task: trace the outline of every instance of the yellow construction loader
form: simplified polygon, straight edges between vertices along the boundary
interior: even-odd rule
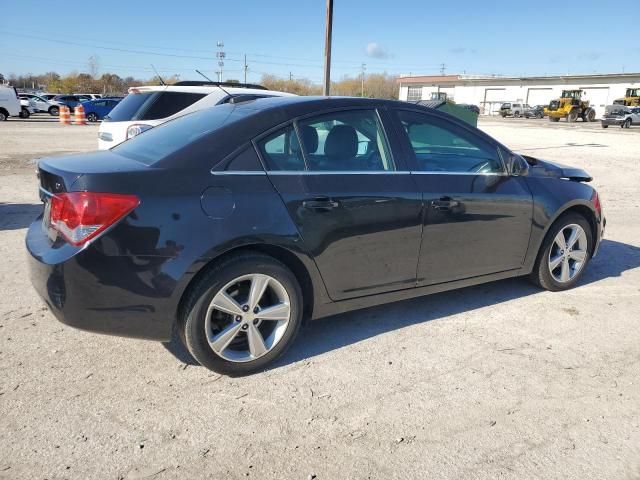
[[[626,91],[625,97],[614,100],[614,104],[624,105],[629,106],[640,106],[640,88],[628,88]]]
[[[582,100],[583,90],[578,89],[576,90],[563,90],[561,97],[550,102],[549,106],[544,109],[545,115],[547,115],[552,122],[557,122],[562,118],[566,118],[567,122],[575,122],[579,117],[585,122],[594,122],[596,114],[594,109],[590,107],[588,100]]]

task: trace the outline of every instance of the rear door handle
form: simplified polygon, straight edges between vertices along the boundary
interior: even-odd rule
[[[431,203],[434,209],[441,211],[445,211],[455,207],[459,206],[459,201],[455,200],[448,196],[444,196],[437,200],[433,200]]]
[[[315,198],[303,201],[302,206],[308,209],[319,210],[330,210],[339,206],[339,202],[335,201],[328,197],[315,197]]]

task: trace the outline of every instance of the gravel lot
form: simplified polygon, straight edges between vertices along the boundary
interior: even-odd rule
[[[27,121],[10,120],[0,125],[0,285],[0,479],[232,478],[323,479],[455,478],[640,479],[640,128],[602,130],[599,124],[551,124],[545,120],[481,119],[480,127],[516,150],[588,169],[603,200],[608,226],[602,248],[577,289],[562,293],[541,292],[524,280],[503,281],[342,315],[311,324],[278,366],[264,373],[240,379],[221,377],[195,365],[180,346],[102,336],[71,329],[54,320],[32,290],[25,268],[24,229],[40,211],[32,158],[46,154],[91,150],[97,145],[97,126],[61,126],[38,114]]]

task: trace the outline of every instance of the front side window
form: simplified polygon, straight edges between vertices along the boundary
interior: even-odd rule
[[[422,87],[420,86],[409,86],[408,89],[407,101],[418,101],[422,100]]]
[[[415,156],[415,160],[419,171],[430,172],[455,173],[503,173],[504,169],[497,150],[476,137],[471,133],[453,124],[418,112],[398,111],[398,116]]]
[[[298,128],[307,158],[307,163],[309,171],[387,171],[395,170],[390,153],[377,112],[373,110],[354,110],[331,113],[299,121]]]

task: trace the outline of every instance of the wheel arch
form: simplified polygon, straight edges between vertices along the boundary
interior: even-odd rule
[[[302,292],[303,302],[303,316],[304,322],[312,317],[314,306],[316,300],[315,285],[308,267],[304,263],[297,254],[284,247],[271,244],[261,243],[251,243],[231,248],[211,259],[198,270],[181,293],[176,312],[176,319],[182,318],[183,309],[187,298],[199,280],[209,271],[217,265],[235,256],[250,254],[261,254],[269,256],[277,260],[290,269],[298,281]]]
[[[544,241],[549,231],[556,222],[564,215],[568,213],[576,213],[584,217],[590,225],[593,241],[590,247],[590,255],[593,255],[595,249],[596,241],[598,234],[598,222],[595,210],[587,201],[579,200],[565,205],[557,211],[555,215],[550,220],[545,230],[541,236],[541,240],[536,251],[536,258],[540,255],[540,251],[544,243]]]

